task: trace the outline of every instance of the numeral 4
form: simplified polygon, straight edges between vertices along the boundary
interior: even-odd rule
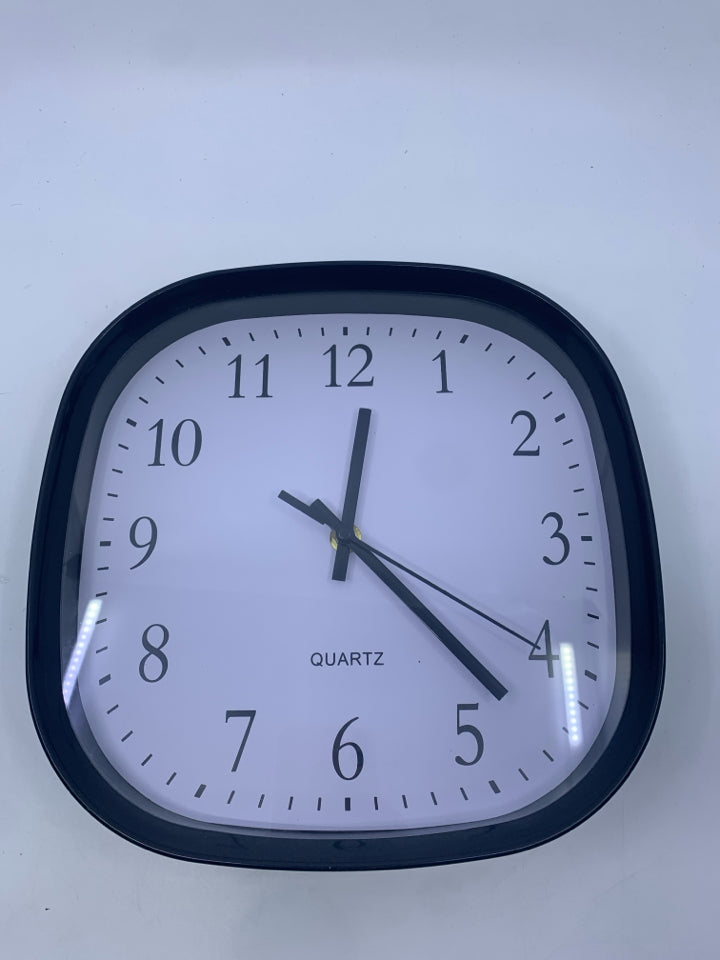
[[[530,652],[528,659],[539,661],[543,661],[547,664],[548,677],[552,678],[554,675],[553,661],[560,660],[559,655],[552,653],[550,628],[548,620],[546,620]],[[542,640],[546,652],[542,653],[537,652],[540,646]]]

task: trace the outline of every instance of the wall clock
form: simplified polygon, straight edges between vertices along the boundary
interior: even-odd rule
[[[546,842],[582,822],[610,797],[635,765],[650,734],[660,701],[664,661],[661,583],[652,511],[640,452],[622,389],[604,354],[578,323],[546,297],[512,280],[472,269],[400,263],[317,263],[228,270],[183,280],[145,298],[111,324],[82,358],[61,401],[41,488],[32,551],[28,612],[28,687],[37,732],[59,776],[83,806],[109,827],[145,848],[191,860],[262,867],[320,869],[386,868],[451,862],[506,854]]]

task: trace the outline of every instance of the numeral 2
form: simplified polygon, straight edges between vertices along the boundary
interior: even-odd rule
[[[528,411],[521,410],[516,412],[512,417],[510,423],[514,423],[517,418],[521,417],[526,418],[529,424],[529,429],[525,437],[513,452],[513,456],[539,456],[540,450],[539,445],[531,449],[526,449],[525,445],[530,439],[536,430],[537,424],[536,420],[533,414]]]

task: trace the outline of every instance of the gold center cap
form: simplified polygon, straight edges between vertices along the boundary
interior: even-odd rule
[[[337,534],[335,530],[331,530],[330,537],[330,541],[333,549],[337,550],[338,544]],[[362,540],[363,538],[360,529],[356,526],[353,527],[355,538]]]

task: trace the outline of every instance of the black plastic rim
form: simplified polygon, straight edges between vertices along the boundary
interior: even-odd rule
[[[643,462],[624,393],[610,363],[590,335],[568,313],[538,292],[507,278],[475,269],[415,263],[332,262],[262,266],[208,273],[177,282],[141,300],[115,320],[92,344],[78,365],[63,396],[53,431],[41,486],[32,545],[27,615],[27,683],[33,718],[44,749],[63,783],[88,811],[114,831],[145,848],[174,857],[208,863],[289,869],[367,869],[410,867],[491,857],[528,849],[561,835],[585,820],[610,798],[634,768],[649,738],[659,707],[664,679],[664,625],[660,567],[652,509]],[[563,357],[587,386],[598,414],[614,473],[629,587],[630,679],[625,704],[613,735],[582,778],[547,807],[508,822],[389,832],[327,833],[257,830],[199,824],[191,820],[173,822],[118,793],[89,760],[72,730],[62,697],[60,657],[61,584],[75,473],[91,410],[101,387],[132,345],[192,309],[241,300],[259,316],[268,315],[262,305],[283,298],[280,313],[336,312],[343,303],[347,312],[436,314],[439,301],[447,317],[449,300],[464,317],[477,303],[498,305],[519,315]]]

